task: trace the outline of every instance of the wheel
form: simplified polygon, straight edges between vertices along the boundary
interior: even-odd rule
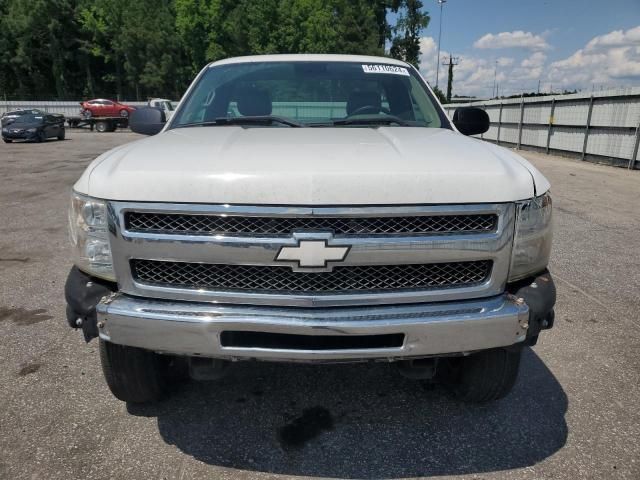
[[[84,110],[82,114],[83,116],[83,117],[87,118],[87,119],[92,117],[92,111],[90,110]]]
[[[130,115],[129,114],[128,110],[124,109],[121,109],[119,113],[120,117],[126,118]]]
[[[46,142],[47,138],[45,133],[43,132],[45,131],[39,131],[36,138],[36,142],[40,143],[42,142]]]
[[[109,131],[109,123],[105,121],[98,121],[97,123],[96,121],[95,127],[98,132],[103,133]]]
[[[58,140],[63,140],[65,139],[65,135],[66,133],[64,127],[60,132],[57,137]]]
[[[454,357],[441,359],[438,365],[438,377],[454,394],[460,400],[471,403],[482,403],[497,400],[504,397],[512,390],[517,378],[521,355],[521,350],[512,351],[500,348],[480,352],[464,357]]]
[[[99,344],[101,364],[106,382],[113,395],[121,401],[136,403],[142,403],[155,401],[161,398],[167,387],[163,373],[163,362],[159,355],[149,351],[133,347],[123,346],[100,340]]]
[[[12,143],[12,140],[4,138],[3,137],[3,142],[6,143]]]

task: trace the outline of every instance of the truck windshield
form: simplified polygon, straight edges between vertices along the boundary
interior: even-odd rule
[[[423,81],[414,70],[397,65],[380,63],[366,64],[354,62],[292,61],[286,62],[256,62],[225,64],[209,67],[200,78],[174,116],[170,128],[233,125],[284,127],[300,126],[309,127],[373,127],[384,125],[403,127],[448,127],[447,120]]]

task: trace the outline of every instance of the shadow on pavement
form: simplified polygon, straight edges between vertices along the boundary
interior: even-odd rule
[[[321,365],[317,366],[258,363],[235,364],[226,378],[214,383],[192,383],[162,403],[150,406],[128,405],[130,414],[157,418],[160,434],[166,442],[207,464],[250,471],[339,478],[387,478],[478,473],[530,466],[555,453],[566,443],[567,427],[564,416],[567,409],[567,398],[560,384],[532,350],[526,349],[523,354],[519,381],[512,393],[503,400],[489,405],[471,406],[452,401],[440,387],[426,392],[418,382],[402,378],[389,364]]]

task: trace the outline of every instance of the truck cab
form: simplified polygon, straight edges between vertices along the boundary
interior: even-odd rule
[[[334,362],[393,361],[401,374],[427,382],[443,382],[461,401],[486,402],[506,396],[517,379],[522,348],[535,345],[540,332],[553,326],[555,289],[548,267],[552,236],[550,184],[538,170],[518,154],[472,137],[489,129],[488,114],[476,108],[458,108],[451,121],[418,71],[406,62],[381,57],[328,55],[274,55],[225,59],[206,66],[190,86],[172,117],[155,106],[134,111],[129,122],[132,130],[149,136],[100,155],[76,182],[71,195],[70,222],[74,261],[66,286],[68,324],[83,331],[86,340],[98,337],[104,374],[113,395],[126,402],[157,401],[166,391],[173,367],[196,379],[216,378],[234,361]]]
[[[164,111],[166,119],[169,120],[172,116],[175,109],[172,102],[167,99],[155,98],[148,101],[148,106],[151,107],[157,108]]]

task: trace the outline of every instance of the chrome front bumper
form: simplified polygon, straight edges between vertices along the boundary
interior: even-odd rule
[[[210,357],[232,360],[249,359],[292,361],[323,361],[377,359],[388,360],[460,353],[511,345],[525,341],[529,318],[529,307],[508,294],[475,300],[440,303],[385,306],[326,308],[310,308],[227,305],[137,298],[121,294],[103,298],[97,307],[98,324],[100,339],[118,344],[137,347],[168,354]],[[315,349],[279,348],[223,346],[220,335],[226,331],[255,332],[275,334],[332,336],[404,334],[402,345],[385,348]]]

